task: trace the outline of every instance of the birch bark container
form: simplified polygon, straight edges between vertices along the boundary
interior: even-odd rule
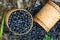
[[[29,33],[30,29],[31,30],[33,26],[33,20],[32,16],[27,10],[23,9],[13,9],[9,11],[8,11],[5,18],[5,22],[8,29],[16,35],[23,35]],[[18,11],[16,10],[21,10],[27,12],[26,15],[27,13],[30,17],[31,15],[32,23],[29,27],[30,27],[27,31],[20,34],[17,33],[11,30],[11,29],[8,22],[9,18],[13,12]]]
[[[36,22],[43,27],[46,31],[47,32],[53,27],[60,18],[60,10],[59,6],[54,3],[55,2],[49,1],[37,14],[36,16],[35,14],[34,21]]]

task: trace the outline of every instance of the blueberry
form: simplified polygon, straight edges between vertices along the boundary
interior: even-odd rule
[[[36,7],[36,5],[34,5],[26,10],[29,10],[29,13],[30,11],[33,17],[34,17],[35,14],[41,9],[43,5],[42,2],[39,1],[39,3]],[[37,0],[36,2],[38,2]],[[35,4],[36,4],[36,3],[35,2]],[[39,4],[40,4],[40,5],[39,6]]]
[[[29,33],[25,35],[21,36],[19,36],[18,40],[43,40],[43,39],[45,35],[46,34],[44,29],[38,24],[34,22],[33,25],[33,27]]]
[[[13,31],[17,33],[21,33],[27,31],[30,27],[31,23],[32,25],[32,20],[30,15],[25,11],[21,10],[16,10],[18,11],[14,11],[10,16],[8,22],[9,26],[11,29]],[[19,30],[18,32],[16,31]],[[18,28],[20,29],[17,29]]]
[[[10,40],[10,38],[17,38],[17,36],[15,35],[13,35],[15,34],[10,31],[9,30],[7,27],[4,27],[4,32],[7,36],[7,39]]]
[[[54,26],[48,33],[49,36],[54,38],[54,40],[60,40],[59,38],[60,34],[60,19],[56,24],[55,26],[54,24]]]

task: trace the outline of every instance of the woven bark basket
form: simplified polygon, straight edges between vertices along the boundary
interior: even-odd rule
[[[47,32],[53,27],[60,18],[60,10],[59,6],[54,3],[55,2],[49,1],[48,2],[37,14],[36,16],[35,14],[34,21],[36,22],[43,27],[46,31]]]
[[[5,18],[5,23],[8,29],[16,35],[23,35],[29,33],[29,32],[32,28],[33,26],[33,18],[31,14],[29,14],[31,13],[24,9],[13,9],[9,11],[8,11]],[[31,23],[30,27],[26,32],[19,34],[11,30],[11,28],[9,26],[8,21],[11,14],[15,11],[18,11],[16,10],[21,10],[25,11],[30,15],[32,20],[32,25]]]

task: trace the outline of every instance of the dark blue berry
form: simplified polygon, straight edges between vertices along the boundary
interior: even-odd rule
[[[55,24],[57,25],[53,25],[55,26],[47,33],[50,37],[54,38],[54,40],[60,40],[59,38],[60,34],[60,20]]]
[[[15,11],[10,15],[8,23],[10,28],[11,28],[11,30],[19,34],[25,32],[31,27],[32,23],[32,19],[28,12],[22,10],[19,10]]]
[[[19,36],[18,40],[43,40],[43,39],[45,35],[46,34],[44,29],[38,24],[34,22],[33,25],[33,27],[29,33],[25,35],[21,36]]]

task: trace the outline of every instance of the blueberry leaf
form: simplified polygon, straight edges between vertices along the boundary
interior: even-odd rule
[[[43,40],[53,40],[53,38],[52,38],[47,35],[46,34]]]
[[[4,22],[5,14],[2,19],[2,21],[0,31],[0,39],[2,37],[4,25]]]

